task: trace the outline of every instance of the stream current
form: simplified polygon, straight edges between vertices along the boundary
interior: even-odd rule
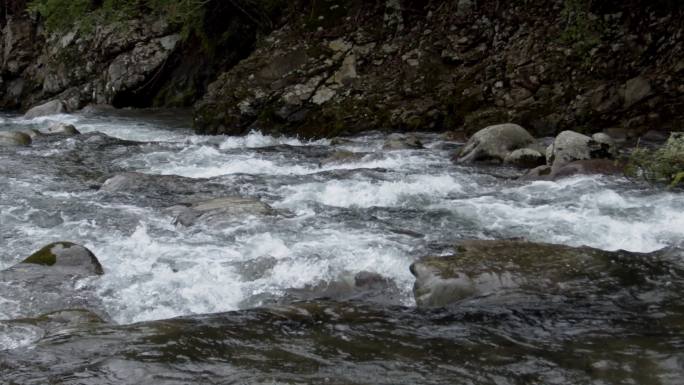
[[[73,123],[84,135],[38,138],[30,147],[0,147],[0,270],[8,268],[52,241],[72,241],[90,248],[105,268],[105,275],[77,283],[92,288],[113,324],[96,330],[79,330],[59,336],[61,348],[36,347],[30,328],[0,327],[0,352],[47,349],[40,368],[8,364],[10,383],[464,383],[464,384],[591,383],[675,383],[684,366],[683,356],[639,345],[639,356],[619,360],[590,347],[596,343],[584,339],[564,359],[539,353],[554,348],[516,341],[514,324],[529,322],[530,333],[563,325],[538,325],[541,321],[465,309],[452,312],[416,312],[409,265],[421,256],[453,253],[453,244],[462,239],[523,238],[532,241],[646,252],[684,245],[684,195],[617,177],[580,176],[557,181],[517,182],[514,178],[521,172],[503,167],[452,164],[450,154],[461,144],[445,141],[440,134],[417,134],[426,149],[383,150],[385,135],[373,133],[336,140],[307,141],[252,132],[240,137],[193,135],[188,117],[178,112],[104,111],[25,120],[18,116],[0,115],[0,130],[44,129],[54,121]],[[392,292],[382,302],[387,305],[347,304],[317,300],[287,307],[282,298],[341,281],[361,272],[377,273],[391,282]],[[185,226],[176,222],[170,206],[229,196],[253,198],[271,206],[278,215],[247,215]],[[144,354],[159,358],[171,353],[167,334],[149,336],[145,321],[184,317],[161,324],[195,339],[193,352],[173,353],[188,356],[186,366],[178,364],[172,370]],[[49,367],[64,352],[85,359],[110,348],[116,357],[90,372],[93,376],[50,377],[65,374]],[[109,177],[124,172],[183,177],[180,189],[156,185],[156,178],[127,191],[103,191],[100,188]],[[0,289],[0,321],[25,317],[16,299],[4,295]],[[321,322],[303,321],[308,337],[281,323],[285,313],[307,313]],[[222,344],[244,352],[227,366],[219,366],[212,360]],[[586,375],[586,369],[562,364],[584,350],[593,359],[590,370],[606,374]],[[468,364],[451,366],[452,344],[468,347]],[[312,341],[310,336],[330,333],[341,344],[356,344],[354,349]],[[478,367],[478,353],[488,347],[501,349]],[[650,369],[657,377],[640,377],[641,366],[662,361],[662,367]],[[118,348],[99,346],[109,335],[121,334]],[[340,150],[355,153],[337,163],[325,160]],[[238,327],[245,335],[227,337],[218,331]],[[264,361],[285,365],[275,372]],[[363,347],[369,340],[388,348]],[[255,336],[268,334],[270,346]],[[321,346],[337,346],[337,352],[327,352]],[[349,316],[357,327],[349,332]],[[69,368],[71,374],[86,364]]]

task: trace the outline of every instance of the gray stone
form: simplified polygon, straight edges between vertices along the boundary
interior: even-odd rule
[[[31,137],[27,134],[22,132],[10,131],[0,131],[0,146],[26,146],[30,145],[32,141]]]
[[[534,138],[522,127],[515,124],[508,123],[486,127],[479,131],[472,136],[461,150],[456,160],[462,163],[492,160],[502,162],[510,152],[522,148],[527,147],[535,142]]]
[[[49,244],[22,261],[23,264],[34,264],[50,268],[63,273],[85,276],[100,275],[104,274],[103,268],[93,253],[85,247],[69,242],[58,242]]]
[[[569,163],[577,160],[581,160],[601,158],[611,158],[615,149],[608,144],[604,143],[598,143],[590,137],[573,131],[562,131],[556,138],[553,144],[551,156],[547,161],[556,170]],[[600,141],[606,139],[599,136]]]
[[[31,108],[24,114],[24,118],[29,119],[38,117],[51,115],[63,113],[67,112],[64,102],[60,100],[52,100],[47,102],[40,105],[35,106]]]
[[[219,225],[223,222],[228,222],[247,216],[265,216],[277,214],[277,211],[267,204],[256,199],[236,196],[229,196],[200,202],[189,205],[181,205],[173,206],[167,209],[174,217],[174,223],[186,226],[191,226],[195,224],[199,221],[203,223],[215,226]]]
[[[50,126],[47,130],[47,134],[58,134],[70,136],[81,134],[74,125],[63,123],[57,123]]]
[[[5,270],[0,271],[0,286],[3,291],[3,297],[12,299],[12,301],[3,303],[3,314],[10,314],[12,318],[29,317],[36,317],[50,312],[61,311],[67,309],[83,309],[94,312],[100,317],[108,318],[99,297],[94,294],[93,287],[80,279],[101,276],[104,272],[100,263],[91,251],[84,247],[70,242],[55,242],[44,247],[19,263]],[[64,318],[67,314],[63,314],[57,318]]]

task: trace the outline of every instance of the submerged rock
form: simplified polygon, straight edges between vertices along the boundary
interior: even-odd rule
[[[24,115],[24,119],[30,119],[43,116],[65,113],[66,112],[66,107],[63,101],[59,100],[52,100],[47,102],[33,107],[28,110]]]
[[[645,294],[659,292],[661,296],[669,297],[676,294],[684,286],[677,277],[683,277],[684,269],[663,256],[662,252],[647,254],[622,251],[605,251],[588,247],[576,247],[520,241],[472,240],[457,244],[457,254],[441,257],[426,257],[414,263],[410,269],[416,278],[414,293],[417,304],[422,307],[446,306],[468,299],[486,297],[490,300],[525,293],[547,296],[555,296],[556,300],[585,298],[592,299],[598,303],[603,300],[626,307],[653,306]],[[662,305],[666,302],[662,297],[657,301]],[[633,297],[644,294],[643,299]]]
[[[323,298],[341,301],[347,301],[351,300],[375,303],[386,305],[397,305],[401,304],[401,292],[394,281],[377,273],[366,271],[362,271],[355,274],[351,273],[343,274],[335,280],[328,282],[321,282],[315,285],[309,285],[300,289],[291,289],[287,291],[284,298],[279,299],[279,302],[284,303],[306,300],[319,299]]]
[[[319,163],[319,167],[323,167],[329,165],[354,162],[358,161],[363,158],[365,154],[362,154],[350,151],[344,150],[338,150],[329,156],[323,159]]]
[[[416,149],[420,149],[424,148],[423,144],[417,137],[413,135],[392,134],[388,136],[383,145],[383,150],[395,150]]]
[[[79,135],[80,133],[73,124],[57,123],[50,126],[47,130],[47,134],[58,134],[70,136]]]
[[[274,215],[278,212],[267,204],[256,199],[236,196],[226,197],[217,198],[188,205],[180,205],[167,208],[175,217],[174,223],[189,227],[199,221],[216,225],[223,221],[229,221],[233,220],[237,217]]]
[[[110,192],[133,193],[141,193],[178,194],[184,195],[193,193],[201,189],[200,184],[202,180],[173,175],[165,175],[147,174],[136,172],[123,172],[115,175],[107,179],[100,188],[101,191]]]
[[[509,123],[497,125],[487,127],[475,133],[456,156],[456,161],[463,163],[478,161],[492,161],[503,162],[512,151],[523,148],[532,144],[535,142],[534,138],[522,127],[518,125]]]
[[[22,132],[10,131],[0,131],[0,146],[29,146],[32,142],[31,136],[27,134]]]

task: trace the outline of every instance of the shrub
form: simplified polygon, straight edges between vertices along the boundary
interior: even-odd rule
[[[109,23],[139,17],[146,14],[164,18],[170,22],[180,26],[184,37],[200,29],[203,15],[203,6],[210,0],[32,0],[29,4],[28,8],[30,12],[38,13],[43,19],[46,29],[50,32],[64,31],[76,27],[85,32],[91,31],[97,23]]]
[[[631,155],[627,170],[629,175],[643,178],[652,182],[668,183],[673,187],[684,184],[684,151],[684,133],[679,132],[672,134],[664,146],[656,150],[652,150],[637,148]]]

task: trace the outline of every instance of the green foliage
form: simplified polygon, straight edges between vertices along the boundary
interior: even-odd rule
[[[561,40],[565,43],[571,45],[577,54],[584,60],[588,60],[589,52],[600,43],[603,27],[599,19],[591,13],[592,0],[565,0],[563,9],[561,13],[562,18],[565,22],[565,27],[561,35]]]
[[[627,169],[627,174],[633,176],[642,177],[648,181],[664,183],[668,183],[672,187],[680,185],[683,181],[684,177],[684,133],[672,133],[666,144],[661,149],[653,150],[638,148],[632,153]]]
[[[191,33],[196,33],[202,29],[203,7],[210,0],[32,0],[29,5],[29,11],[40,14],[44,21],[45,26],[49,32],[58,32],[76,28],[86,33],[92,31],[98,23],[106,24],[147,15],[163,18],[169,22],[180,26],[182,35],[186,39]]]
[[[90,20],[85,20],[85,16],[91,12],[91,0],[33,0],[28,7],[28,11],[39,13],[44,19],[45,27],[50,31],[65,30],[71,27],[76,20],[82,20],[86,22],[85,24],[90,24]]]

